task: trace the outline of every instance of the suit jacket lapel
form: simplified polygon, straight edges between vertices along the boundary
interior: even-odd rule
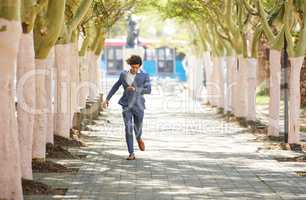
[[[134,84],[137,88],[138,86],[138,82],[137,81],[140,76],[141,76],[141,72],[137,73],[133,82],[133,86]]]
[[[127,79],[128,71],[125,71],[124,74],[124,81],[127,86],[128,84],[127,83]]]

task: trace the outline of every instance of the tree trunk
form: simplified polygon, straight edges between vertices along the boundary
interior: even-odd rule
[[[46,139],[46,143],[50,143],[53,144],[54,142],[54,106],[53,102],[54,96],[54,74],[55,56],[55,52],[54,48],[52,48],[49,53],[48,62],[49,62],[47,66],[48,75],[46,77],[46,85],[47,105],[48,110],[47,117],[47,126]]]
[[[225,88],[226,88],[225,84],[226,78],[225,80],[226,75],[225,77],[226,66],[225,57],[221,56],[223,57],[219,57],[218,74],[218,80],[219,96],[218,107],[224,109],[225,107]]]
[[[74,113],[78,111],[78,92],[77,90],[79,82],[79,60],[77,44],[75,43],[72,44],[71,53],[72,53],[71,58],[72,63],[71,64],[71,104],[71,124],[72,126],[73,117]]]
[[[72,44],[66,44],[62,45],[55,45],[55,62],[57,75],[56,84],[56,89],[57,95],[56,93],[55,116],[55,134],[66,138],[70,138],[71,116],[71,107],[70,105],[71,101],[70,81],[71,55]]]
[[[86,103],[86,100],[89,94],[88,85],[88,69],[89,71],[88,64],[88,59],[86,55],[80,57],[80,83],[78,88],[79,94],[79,106],[81,107],[85,107]]]
[[[215,57],[214,56],[213,61],[212,78],[210,83],[211,87],[211,104],[214,106],[218,106],[219,102],[220,93],[219,82],[219,61],[220,61],[219,57]]]
[[[300,79],[301,87],[301,106],[306,107],[306,56],[305,54],[304,61],[301,71],[301,81]]]
[[[98,95],[102,93],[102,72],[100,64],[100,62],[98,59],[97,74],[97,82],[98,92],[97,90],[98,94]]]
[[[300,106],[301,102],[300,85],[300,76],[302,65],[304,60],[304,56],[300,57],[290,58],[291,64],[290,79],[289,88],[290,92],[289,117],[289,126],[288,143],[299,143],[300,137],[299,138],[300,124]]]
[[[270,86],[269,90],[270,92],[269,109],[269,116],[268,135],[271,136],[279,136],[279,128],[280,130],[279,123],[279,119],[280,99],[280,91],[281,71],[281,52],[276,50],[271,50],[270,53]]]
[[[189,96],[193,97],[191,98],[196,98],[195,89],[195,74],[194,72],[196,64],[196,57],[192,54],[194,53],[190,52],[187,58],[188,60],[188,88]]]
[[[16,111],[13,93],[13,85],[15,74],[14,66],[16,64],[21,32],[20,21],[10,21],[0,17],[0,26],[6,30],[0,32],[0,91],[1,89],[0,98],[0,128],[1,132],[0,147],[0,158],[1,162],[0,167],[0,199],[11,199],[18,200],[22,199],[21,176],[20,153],[18,139],[17,120],[15,114]],[[11,2],[13,7],[14,3],[15,2]]]
[[[200,58],[194,55],[193,55],[190,57],[193,61],[192,65],[190,66],[192,70],[191,71],[190,76],[191,74],[191,86],[190,88],[192,93],[192,97],[195,99],[199,99],[198,100],[202,98],[203,80],[203,62],[202,58]]]
[[[35,56],[34,49],[33,32],[28,34],[22,34],[21,36],[18,55],[17,66],[17,97],[18,101],[17,112],[18,127],[20,152],[21,163],[22,177],[26,179],[33,180],[32,169],[32,145],[33,141],[34,121],[34,114],[33,109],[35,109],[35,70]]]
[[[219,107],[220,99],[220,93],[219,80],[220,72],[219,74],[220,66],[219,68],[220,62],[220,58],[218,57],[216,57],[214,63],[214,79],[213,81],[214,87],[213,91],[214,90],[213,96],[214,106]]]
[[[94,100],[98,95],[97,75],[97,70],[98,66],[97,64],[98,56],[93,53],[94,52],[89,52],[89,80],[90,84],[89,97],[90,100]]]
[[[238,91],[239,87],[239,79],[238,66],[237,68],[238,62],[238,58],[237,56],[234,64],[233,63],[232,74],[233,72],[232,77],[233,81],[232,86],[232,98],[231,98],[233,110],[233,114],[236,116],[238,116],[239,110],[239,100],[238,96],[239,90]]]
[[[224,112],[226,115],[229,111],[229,105],[230,99],[228,98],[230,98],[229,94],[230,96],[229,86],[228,88],[230,79],[229,71],[229,67],[228,56],[226,56],[224,61],[225,62],[224,77]]]
[[[99,89],[100,87],[98,79],[99,63],[98,65],[99,56],[95,54],[93,54],[93,63],[94,73],[93,75],[95,87],[95,97],[96,99],[99,95]]]
[[[233,112],[234,112],[234,95],[235,81],[236,65],[237,61],[235,56],[228,56],[227,59],[227,64],[228,72],[227,70],[228,76],[228,82],[227,87],[228,95],[227,93],[228,99],[228,111]]]
[[[267,40],[264,37],[260,40],[259,44],[258,55],[257,76],[257,86],[258,86],[263,82],[267,80],[268,80],[269,74],[269,55],[268,53],[270,50],[268,46]]]
[[[53,131],[49,131],[49,128],[53,126],[53,122],[51,118],[50,120],[52,124],[50,126],[49,117],[51,112],[50,101],[51,103],[50,96],[50,79],[51,73],[50,68],[52,67],[52,63],[54,59],[52,57],[52,53],[50,53],[46,59],[35,59],[36,73],[36,110],[34,126],[33,150],[33,158],[41,159],[45,159],[47,138],[47,135],[53,134]]]
[[[246,58],[244,58],[241,56],[238,57],[239,62],[239,66],[237,76],[237,96],[236,94],[237,100],[237,117],[247,118],[247,74],[248,70],[247,67]]]
[[[257,59],[253,58],[249,58],[248,60],[247,58],[247,65],[246,67],[248,68],[247,81],[247,104],[247,120],[250,121],[256,121],[256,87],[257,79],[256,81],[257,67]]]
[[[92,100],[95,98],[95,94],[94,89],[95,91],[95,85],[93,79],[94,69],[93,64],[94,66],[93,61],[94,60],[93,55],[94,55],[93,52],[88,52],[88,80],[90,85],[89,86],[89,99]]]
[[[210,54],[210,52],[206,51],[205,51],[203,55],[203,58],[206,77],[206,95],[207,95],[206,99],[209,104],[211,101],[211,85],[210,85],[212,73],[212,64]]]

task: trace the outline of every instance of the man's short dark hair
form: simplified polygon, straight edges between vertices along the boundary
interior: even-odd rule
[[[142,58],[140,56],[136,55],[132,55],[129,59],[126,60],[127,64],[132,65],[139,64],[141,67],[142,63]]]

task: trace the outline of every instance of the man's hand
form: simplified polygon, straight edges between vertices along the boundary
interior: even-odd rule
[[[102,103],[102,106],[104,109],[108,107],[109,106],[109,102],[110,101],[106,100]]]
[[[127,89],[128,91],[132,92],[136,91],[136,88],[132,86],[128,86]]]

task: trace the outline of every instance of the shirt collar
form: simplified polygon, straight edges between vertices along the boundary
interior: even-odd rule
[[[139,69],[136,74],[140,74],[141,73],[141,69]],[[129,69],[128,72],[129,73],[131,74]]]

